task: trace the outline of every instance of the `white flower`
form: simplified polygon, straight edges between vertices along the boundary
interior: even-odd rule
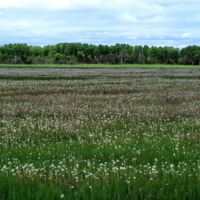
[[[64,198],[64,194],[60,194],[62,195],[59,197]]]

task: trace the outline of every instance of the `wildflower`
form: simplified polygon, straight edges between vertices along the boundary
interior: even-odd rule
[[[60,194],[62,195],[59,197],[64,198],[64,194]]]

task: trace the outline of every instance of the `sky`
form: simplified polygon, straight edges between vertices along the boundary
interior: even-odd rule
[[[196,45],[200,46],[200,11],[199,13],[200,4],[200,0],[0,0],[0,45],[19,43],[25,43],[29,45],[37,46],[54,45],[60,43],[73,43],[77,42],[97,45],[101,44],[108,45],[115,45],[116,43],[133,45],[164,46],[171,46],[181,48],[191,45]]]

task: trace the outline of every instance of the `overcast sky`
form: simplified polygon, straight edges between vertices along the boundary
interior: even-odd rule
[[[40,46],[49,45],[53,45],[59,43],[65,43],[78,42],[98,45],[101,44],[113,45],[117,43],[123,43],[131,45],[166,46],[172,46],[181,48],[190,45],[200,45],[200,0],[0,0],[0,45],[11,43],[26,43],[29,45],[36,45]]]

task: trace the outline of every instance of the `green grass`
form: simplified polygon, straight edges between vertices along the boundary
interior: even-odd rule
[[[40,76],[36,77],[28,76],[11,76],[13,77],[7,76],[1,76],[0,74],[0,80],[6,80],[21,81],[33,80],[36,81],[38,80],[43,81],[58,80],[82,80],[89,79],[89,77],[61,77],[45,76]]]
[[[51,67],[52,68],[56,67],[57,68],[66,68],[64,67],[71,68],[103,68],[107,67],[118,68],[155,68],[200,68],[200,66],[196,65],[174,65],[156,64],[72,64],[74,65],[58,64],[0,64],[0,68],[6,67],[23,68],[39,68],[43,67],[47,68]]]
[[[111,68],[98,69],[54,69],[21,69],[9,68],[1,68],[0,91],[0,200],[57,200],[61,199],[74,200],[145,200],[188,200],[199,199],[200,193],[200,159],[199,155],[200,149],[200,126],[199,113],[200,109],[199,84],[200,71],[196,69],[169,69],[163,70],[159,68],[154,69],[128,68],[115,69]]]

